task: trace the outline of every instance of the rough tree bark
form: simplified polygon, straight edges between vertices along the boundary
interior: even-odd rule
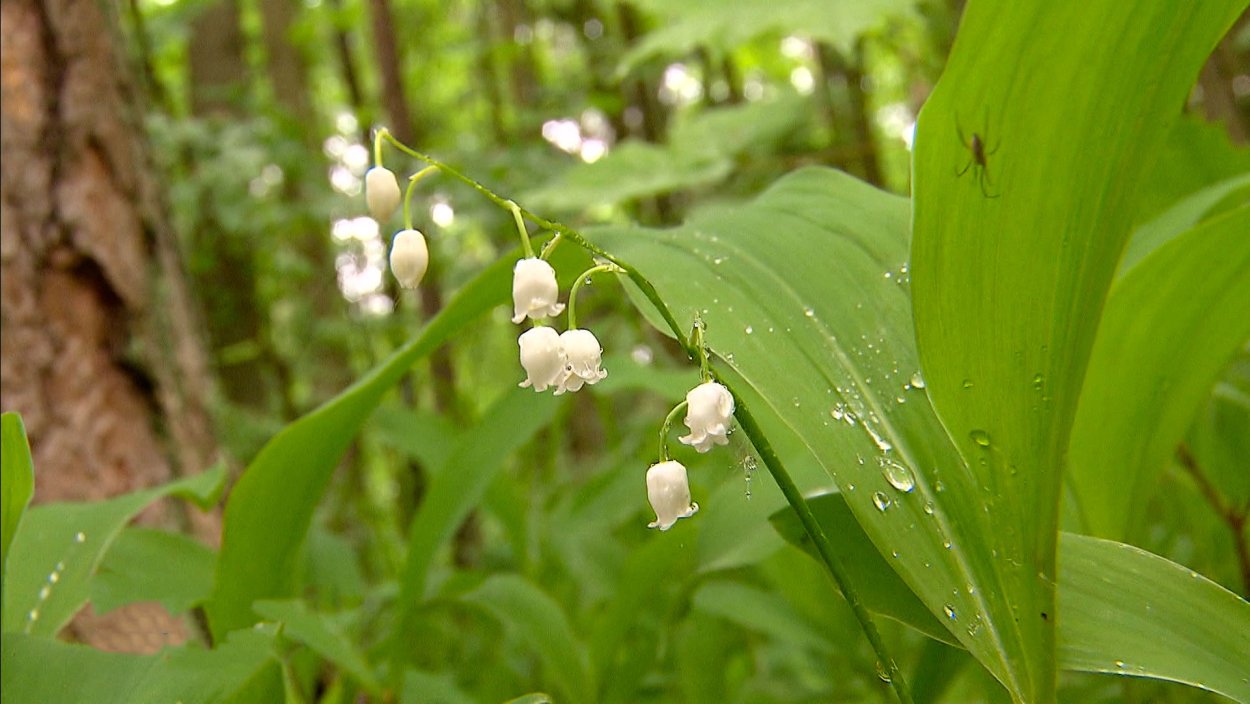
[[[209,377],[177,246],[163,213],[158,183],[147,158],[136,92],[127,72],[108,4],[70,0],[5,0],[0,6],[3,171],[0,189],[0,406],[23,415],[35,457],[37,501],[100,499],[203,470],[215,455],[215,445],[206,405]],[[81,639],[106,648],[148,651],[186,636],[183,628],[162,611],[140,604],[109,619],[78,619],[70,630]],[[172,522],[177,513],[166,509],[146,515],[148,522]]]

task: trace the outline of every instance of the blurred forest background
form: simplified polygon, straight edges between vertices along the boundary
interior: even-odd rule
[[[220,460],[237,472],[276,431],[343,389],[413,335],[466,280],[516,247],[509,215],[451,179],[431,178],[419,187],[414,219],[430,240],[432,269],[418,292],[400,291],[386,270],[387,244],[397,225],[367,218],[361,188],[376,125],[536,211],[574,226],[600,222],[678,223],[700,207],[747,199],[781,175],[809,163],[835,166],[892,192],[909,192],[909,145],[917,113],[941,71],[959,21],[959,0],[768,1],[662,0],[3,0],[3,408],[23,413],[37,467],[36,501],[99,499],[200,471]],[[856,627],[815,564],[773,535],[744,538],[707,528],[716,540],[696,542],[697,527],[658,538],[647,532],[641,473],[653,454],[656,423],[696,377],[671,344],[634,314],[620,287],[605,280],[583,298],[581,316],[596,322],[611,378],[516,426],[513,452],[480,507],[460,526],[439,578],[512,571],[538,581],[590,643],[606,702],[640,697],[733,701],[887,700],[873,659]],[[380,409],[350,450],[317,517],[304,576],[325,608],[373,608],[392,594],[407,531],[430,473],[453,471],[457,448],[473,441],[497,400],[521,378],[508,312],[501,307],[483,324],[443,345]],[[443,604],[421,634],[426,687],[475,700],[506,699],[534,666],[515,635],[484,614]],[[1246,594],[1230,529],[1205,487],[1178,462],[1154,500],[1161,520],[1136,542]],[[1198,152],[1208,143],[1245,145],[1250,129],[1250,28],[1243,17],[1205,66],[1173,145]],[[73,636],[101,648],[143,653],[199,635],[195,622],[175,620],[155,604],[142,604],[75,619]],[[926,675],[977,698],[1005,696],[964,654],[889,623],[886,636],[931,665]],[[712,468],[696,479],[697,494],[716,494],[724,507],[750,501],[753,459],[741,448],[689,463]],[[1066,674],[1064,685],[1115,701],[1127,689],[1186,701],[1211,697],[1176,685]],[[147,525],[177,526],[214,546],[221,516],[196,514],[170,502],[144,514]],[[1250,167],[1244,148],[1239,155],[1155,186],[1180,195]],[[593,653],[609,603],[633,630],[619,651]],[[403,176],[418,166],[390,150],[385,164]]]

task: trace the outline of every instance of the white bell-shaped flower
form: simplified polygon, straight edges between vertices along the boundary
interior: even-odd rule
[[[566,307],[557,301],[559,291],[555,272],[549,263],[544,260],[533,257],[519,260],[514,269],[513,291],[514,313],[512,323],[521,323],[527,316],[533,320],[558,315]]]
[[[602,349],[596,337],[589,330],[579,329],[570,329],[560,335],[560,342],[564,357],[564,368],[554,395],[577,391],[585,384],[594,385],[607,376],[607,371],[601,368]]]
[[[727,436],[735,406],[733,397],[726,387],[716,382],[708,381],[694,388],[686,394],[687,412],[684,423],[690,430],[690,434],[679,438],[680,442],[692,446],[700,453],[705,453],[711,450],[714,445],[725,445],[729,442]]]
[[[413,288],[417,287],[428,269],[429,255],[425,238],[420,231],[413,229],[399,231],[393,238],[389,262],[392,273],[403,288]]]
[[[648,499],[657,517],[648,527],[665,531],[672,527],[678,519],[693,516],[699,509],[697,503],[692,503],[686,468],[679,462],[670,460],[653,465],[648,469],[646,477]]]
[[[532,386],[536,392],[544,392],[548,387],[558,384],[566,371],[565,359],[559,335],[554,329],[545,326],[532,328],[521,334],[518,340],[520,361],[527,374],[527,379],[518,385],[523,388]]]
[[[402,195],[395,173],[379,165],[368,170],[365,175],[365,188],[366,202],[370,213],[373,219],[380,223],[388,221],[393,215],[401,203]]]

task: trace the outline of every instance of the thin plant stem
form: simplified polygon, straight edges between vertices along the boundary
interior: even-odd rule
[[[427,166],[411,176],[405,191],[403,202],[403,218],[405,229],[413,229],[413,226],[410,207],[411,199],[418,181],[426,175],[438,169],[434,166]]]
[[[671,458],[668,448],[668,435],[671,427],[678,415],[688,407],[688,402],[684,400],[678,404],[668,413],[661,426],[659,438],[659,444],[660,456],[662,461],[669,461]]]
[[[562,235],[557,233],[542,247],[539,257],[544,260],[548,259],[562,240]]]
[[[505,206],[511,211],[522,242],[524,253],[527,258],[535,258],[534,252],[522,214],[520,207],[514,201],[508,200]]]
[[[568,304],[568,330],[576,329],[576,316],[575,311],[577,294],[582,286],[589,281],[590,277],[597,273],[608,271],[621,271],[615,264],[608,263],[594,266],[579,275],[572,285],[570,289]]]
[[[736,399],[735,416],[743,432],[747,435],[759,456],[799,518],[802,525],[815,546],[820,558],[834,579],[887,673],[894,691],[901,704],[911,704],[912,700],[909,689],[895,660],[890,655],[868,610],[862,603],[848,571],[833,551],[827,536],[812,512],[810,506],[776,454],[753,416],[740,399]]]
[[[1195,483],[1202,494],[1231,532],[1242,581],[1243,594],[1250,598],[1250,546],[1247,541],[1245,528],[1248,516],[1246,510],[1237,508],[1227,501],[1202,470],[1188,445],[1182,442],[1177,448],[1176,454],[1181,466]]]
[[[870,613],[862,604],[845,568],[834,553],[828,538],[816,520],[806,500],[771,447],[758,424],[739,399],[734,413],[741,428],[757,451],[787,500],[794,509],[827,569],[850,605],[876,656],[886,669],[895,695],[901,704],[913,704],[910,691],[897,664],[878,633]],[[583,237],[579,232],[562,224],[543,218],[496,194],[482,184],[434,158],[405,146],[384,130],[381,135],[405,153],[433,166],[471,187],[500,207],[520,214],[540,227],[554,232],[574,242],[592,254],[616,265],[629,277],[661,316],[692,362],[699,360],[703,354],[683,332],[684,326],[680,325],[651,282],[636,269]]]

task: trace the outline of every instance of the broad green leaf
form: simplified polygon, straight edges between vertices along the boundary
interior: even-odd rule
[[[860,599],[870,610],[911,626],[933,639],[952,644],[958,643],[944,627],[898,576],[869,540],[859,539],[863,532],[845,500],[813,500],[808,503],[828,536],[838,536],[831,541],[834,552],[850,572],[860,592]],[[810,539],[790,507],[785,506],[771,515],[770,519],[777,533],[787,541],[816,556]]]
[[[283,624],[282,634],[286,637],[303,644],[350,675],[375,696],[380,692],[380,685],[364,655],[350,638],[326,615],[310,610],[302,599],[279,601],[259,601],[253,606],[256,612],[267,619]]]
[[[176,495],[205,506],[219,496],[226,479],[224,465],[212,470],[156,488],[132,493],[108,500],[90,503],[56,503],[37,506],[27,512],[14,538],[10,553],[4,608],[5,630],[54,637],[89,599],[92,576],[126,524],[151,503],[165,496]]]
[[[1191,570],[1127,544],[1061,532],[1057,592],[1058,612],[1047,612],[1046,620],[1057,623],[1057,664],[1060,669],[1134,676],[1175,681],[1215,691],[1242,702],[1250,702],[1250,685],[1245,664],[1250,656],[1250,603]],[[842,495],[834,493],[810,497],[809,502],[822,526],[840,542],[871,547],[867,537],[854,523],[832,519],[846,512]],[[773,517],[780,534],[812,554],[811,546],[801,539],[803,529],[789,507]],[[905,612],[906,601],[885,599],[867,602],[870,609],[927,632]],[[853,568],[866,574],[857,578],[886,588],[891,579],[903,588],[898,576],[882,565],[868,561]]]
[[[452,674],[447,672],[436,674],[409,669],[405,674],[399,700],[400,704],[475,704],[475,699],[464,692],[458,687]]]
[[[743,583],[725,580],[717,580],[704,583],[693,596],[693,607],[727,620],[748,630],[766,634],[780,641],[787,642],[825,655],[834,651],[834,643],[811,626],[778,595]]]
[[[574,702],[593,702],[594,685],[585,648],[577,640],[566,617],[559,604],[537,587],[519,576],[511,575],[497,575],[488,579],[478,588],[462,597],[465,602],[478,606],[496,618],[537,652],[547,674],[546,678],[564,693],[564,699]]]
[[[0,676],[6,704],[124,704],[168,702],[187,704],[245,704],[280,700],[281,678],[271,650],[272,633],[255,631],[236,632],[218,648],[210,650],[194,647],[173,648],[148,656],[104,652],[82,645],[63,643],[53,639],[6,632],[3,636],[3,665]]]
[[[748,206],[710,211],[683,227],[667,231],[602,229],[589,236],[650,279],[679,323],[701,317],[707,324],[707,342],[732,372],[724,376],[733,389],[747,385],[802,444],[846,496],[856,521],[933,616],[999,677],[1007,681],[1014,618],[1000,580],[1003,561],[993,557],[983,539],[985,518],[979,490],[929,404],[913,342],[907,267],[908,201],[881,192],[838,172],[811,168],[786,177]],[[736,509],[701,501],[700,522],[716,511]],[[752,395],[743,389],[737,398],[750,402]],[[978,620],[987,627],[969,629]]]
[[[1058,601],[1058,663],[1064,669],[1166,679],[1217,692],[1245,704],[1250,698],[1250,603],[1193,571],[1133,546],[1064,532],[1060,539]]]
[[[1188,231],[1210,215],[1223,202],[1231,198],[1243,205],[1250,202],[1250,172],[1224,180],[1206,187],[1187,196],[1159,215],[1136,229],[1126,247],[1117,271],[1117,279],[1121,278],[1144,258],[1172,239]]]
[[[1221,123],[1209,123],[1192,111],[1183,116],[1173,124],[1156,163],[1140,190],[1136,221],[1140,223],[1154,219],[1158,214],[1173,207],[1177,201],[1226,180],[1250,173],[1250,147],[1233,145],[1227,130]]]
[[[0,415],[0,504],[2,531],[0,542],[0,603],[3,603],[4,587],[6,583],[9,548],[21,519],[33,495],[33,462],[21,417],[18,413],[7,412]]]
[[[840,50],[849,53],[859,36],[885,26],[890,21],[902,18],[913,12],[914,1],[905,0],[737,0],[729,12],[723,2],[716,0],[686,0],[676,3],[659,0],[645,0],[634,3],[661,20],[659,29],[650,32],[626,54],[618,71],[624,73],[646,60],[657,57],[683,57],[703,46],[723,53],[762,36],[795,34],[830,43]]]
[[[578,211],[593,206],[616,204],[634,198],[649,196],[718,181],[730,173],[732,164],[724,157],[685,153],[670,148],[634,141],[628,141],[616,144],[607,155],[592,163],[578,163],[537,189],[522,194],[521,199],[529,207],[542,210],[563,210]]]
[[[1071,436],[1069,475],[1086,531],[1102,537],[1124,539],[1139,518],[1160,475],[1213,384],[1233,353],[1250,338],[1250,265],[1250,209],[1249,205],[1223,213],[1158,246],[1131,268],[1111,289],[1092,353]]]
[[[480,502],[494,475],[502,469],[507,458],[553,418],[560,400],[549,395],[540,395],[529,389],[511,389],[487,412],[477,426],[463,434],[448,458],[446,468],[432,479],[408,533],[408,553],[400,583],[400,595],[394,620],[396,626],[392,637],[397,657],[414,646],[405,639],[427,595],[429,572],[437,551],[451,538],[466,516]]]
[[[417,361],[434,350],[446,339],[491,308],[509,299],[513,259],[504,256],[476,277],[428,325],[421,334],[360,380],[314,411],[286,427],[263,448],[234,487],[225,512],[222,547],[218,562],[213,598],[205,607],[215,636],[257,621],[250,604],[259,599],[294,596],[299,555],[312,515],[343,452],[387,390],[401,379]],[[558,271],[572,267],[573,248],[561,248],[554,259]]]
[[[997,674],[1016,697],[1031,701],[1054,700],[1054,622],[1036,616],[1052,609],[1059,493],[1071,425],[1104,300],[1138,209],[1136,192],[1176,118],[1203,61],[1246,4],[1240,0],[1197,3],[1035,0],[1015,3],[969,2],[945,72],[920,115],[915,142],[912,268],[916,334],[929,393],[953,439],[969,458],[988,513],[983,535],[994,544],[1011,613],[1026,615],[1002,624],[1015,632],[1003,642],[1009,668]]]
[[[128,604],[147,601],[158,601],[172,614],[182,613],[204,602],[211,591],[216,556],[212,550],[190,537],[182,534],[144,528],[128,528],[122,531],[106,554],[91,582],[90,599],[95,613],[100,614]]]
[[[1250,341],[1242,349],[1222,375],[1200,412],[1190,432],[1190,442],[1193,455],[1199,468],[1209,479],[1217,491],[1233,506],[1250,506],[1250,474],[1246,466],[1246,458],[1250,458]]]

